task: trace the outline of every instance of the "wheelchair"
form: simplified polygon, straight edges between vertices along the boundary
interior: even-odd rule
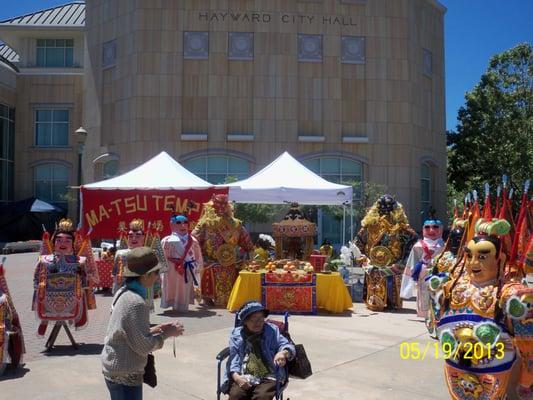
[[[288,367],[288,363],[283,367],[277,366],[275,367],[276,383],[276,391],[275,400],[283,400],[283,392],[288,385],[289,378]],[[216,357],[217,363],[217,400],[220,400],[222,394],[227,394],[222,392],[221,384],[222,362],[229,357],[230,351],[229,347],[226,347],[218,353]],[[281,334],[285,336],[290,341],[288,318],[289,318],[289,313],[285,311],[284,318],[284,322],[268,319],[264,323],[269,323],[277,326]],[[286,381],[282,384],[281,380],[281,368],[285,368]],[[238,319],[236,315],[234,328],[240,326]]]

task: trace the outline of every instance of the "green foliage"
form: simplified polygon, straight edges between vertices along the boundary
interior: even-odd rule
[[[495,56],[490,61],[488,69],[474,89],[465,95],[466,104],[459,110],[457,132],[448,132],[448,178],[449,186],[448,193],[450,201],[448,211],[453,209],[453,194],[464,194],[456,200],[462,202],[466,191],[476,189],[483,196],[483,183],[488,182],[494,189],[499,183],[503,174],[509,175],[513,187],[520,187],[524,181],[532,176],[533,160],[533,47],[528,44],[520,44],[513,48]]]
[[[387,187],[384,185],[368,182],[363,183],[362,186],[360,182],[343,182],[343,184],[352,185],[354,193],[361,192],[362,188],[362,198],[359,200],[354,200],[353,205],[353,211],[354,225],[357,225],[363,218],[368,208],[383,194],[387,193]],[[343,206],[320,206],[324,212],[332,216],[339,221],[341,221],[343,217]],[[302,206],[302,212],[306,215],[310,212],[314,215],[319,206]],[[348,220],[350,217],[350,208],[348,205],[344,211]]]

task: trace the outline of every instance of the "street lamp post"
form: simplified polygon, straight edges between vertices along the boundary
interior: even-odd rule
[[[81,222],[81,213],[80,215],[81,207],[81,195],[82,173],[82,159],[84,148],[85,143],[87,138],[87,132],[82,126],[74,132],[77,146],[78,160],[77,183],[79,190],[78,200],[77,207],[78,223]]]

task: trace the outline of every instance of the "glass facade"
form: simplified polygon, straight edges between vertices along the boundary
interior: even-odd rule
[[[38,147],[67,147],[69,143],[69,110],[61,109],[39,109],[35,111],[35,145]]]
[[[362,199],[363,166],[362,163],[351,159],[336,157],[320,157],[306,160],[302,162],[305,166],[328,181],[341,184],[352,185],[354,189],[354,202]],[[318,241],[321,243],[323,239],[327,238],[334,244],[341,244],[342,238],[343,221],[319,209],[318,217],[320,220],[318,221],[320,228]],[[347,212],[346,219],[347,217],[346,227],[349,231],[349,216]],[[350,239],[348,231],[345,238]]]
[[[13,199],[14,171],[14,151],[15,129],[15,109],[11,108],[6,105],[0,104],[0,205],[14,200]]]
[[[37,39],[37,57],[36,61],[37,67],[51,68],[74,67],[73,56],[74,48],[73,39]]]
[[[40,199],[57,205],[66,210],[67,208],[67,201],[66,196],[67,192],[69,169],[63,165],[55,163],[40,164],[34,168],[34,196]]]
[[[236,180],[241,180],[246,178],[249,176],[250,166],[248,161],[240,158],[228,156],[202,156],[185,161],[183,165],[190,171],[201,178],[213,184],[220,184],[224,183],[228,177],[236,178]]]

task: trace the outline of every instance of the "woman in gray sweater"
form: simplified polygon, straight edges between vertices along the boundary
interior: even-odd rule
[[[180,323],[167,323],[150,328],[149,315],[150,310],[145,300],[146,289],[152,287],[158,276],[160,267],[157,258],[150,247],[139,247],[131,251],[127,257],[127,265],[124,271],[125,285],[114,295],[112,313],[109,323],[101,357],[104,377],[112,400],[141,400],[144,369],[146,365],[149,353],[162,347],[165,339],[181,335],[184,330]]]

